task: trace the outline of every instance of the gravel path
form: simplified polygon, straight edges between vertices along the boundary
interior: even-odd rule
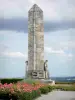
[[[48,95],[43,95],[35,100],[75,100],[75,92],[69,91],[53,91],[47,94]]]

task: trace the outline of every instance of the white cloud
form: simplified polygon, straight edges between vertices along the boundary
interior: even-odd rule
[[[0,35],[7,35],[12,36],[13,34],[17,35],[20,35],[27,34],[27,33],[15,31],[13,30],[0,30]]]
[[[32,4],[36,3],[37,4],[43,9],[45,18],[47,19],[45,20],[64,20],[62,19],[66,20],[70,20],[68,19],[72,20],[75,19],[75,13],[74,15],[75,11],[75,4],[74,0],[61,0],[63,1],[59,0],[39,0],[33,1],[35,0],[29,0]]]
[[[40,8],[44,11],[44,17],[45,19],[43,20],[64,20],[62,19],[67,20],[71,20],[75,19],[75,13],[74,15],[75,11],[75,4],[74,0],[61,0],[63,1],[59,0],[0,0],[0,17],[7,18],[23,17],[25,18],[26,17],[27,19],[28,15],[28,13],[27,15],[29,9],[31,8],[34,3],[38,4]]]
[[[26,0],[1,0],[0,5],[0,17],[6,18],[10,18],[21,17],[27,17],[27,11],[28,1]]]
[[[26,34],[24,34],[24,32],[10,31],[6,30],[2,30],[1,32],[0,30],[0,40],[1,38],[0,45],[0,56],[16,57],[23,58],[27,59],[27,48],[28,50],[27,45],[27,40],[26,40],[28,35]],[[25,54],[21,52],[24,52],[25,50]]]
[[[30,3],[35,4],[37,1],[38,0],[34,1],[36,0],[28,0]]]
[[[52,54],[54,54],[58,56],[64,56],[62,57],[72,58],[73,56],[74,55],[70,53],[66,53],[63,49],[53,49],[55,48],[45,46],[44,50],[45,48],[45,53]]]
[[[23,58],[27,58],[27,54],[24,54],[20,52],[3,52],[1,53],[3,56],[14,57],[18,57]]]
[[[0,43],[0,52],[7,50],[8,47],[4,44]]]
[[[68,54],[69,57],[73,57],[73,55],[72,54]]]
[[[58,54],[64,54],[64,51],[60,49],[61,50],[55,50],[51,47],[45,47],[45,52],[49,53]]]
[[[60,50],[60,49],[67,50],[74,50],[75,48],[75,29],[70,29],[66,30],[62,30],[60,31],[50,32],[46,33],[44,37],[45,39],[45,46],[52,47],[52,48]],[[49,43],[49,41],[50,41],[50,42]]]
[[[71,41],[64,42],[60,42],[60,45],[65,49],[70,49],[68,48],[75,49],[75,41],[69,40]]]

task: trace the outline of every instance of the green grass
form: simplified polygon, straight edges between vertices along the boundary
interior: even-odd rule
[[[32,79],[28,78],[30,79],[25,79],[20,82],[24,82],[30,84],[37,83],[38,81],[34,79]]]
[[[56,90],[67,91],[75,91],[75,86],[61,86],[57,85],[59,86],[49,86],[52,87],[52,90]]]
[[[75,84],[75,82],[55,82],[55,84]]]

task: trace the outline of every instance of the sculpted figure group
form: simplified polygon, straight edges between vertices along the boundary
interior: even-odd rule
[[[46,79],[49,78],[48,65],[48,60],[45,60],[44,65],[44,74]],[[26,74],[27,76],[28,66],[28,61],[24,62],[26,63]]]

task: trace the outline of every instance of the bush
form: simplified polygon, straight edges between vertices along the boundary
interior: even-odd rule
[[[38,97],[41,96],[41,92],[38,88],[38,90],[33,90],[32,93],[32,97],[33,99]]]
[[[48,86],[49,90],[50,93],[53,89],[52,86]]]
[[[24,79],[12,78],[10,79],[1,79],[1,82],[2,84],[9,83],[7,84],[12,83],[17,83],[18,81],[22,81]]]
[[[31,92],[17,92],[13,94],[8,93],[4,92],[6,93],[3,92],[3,94],[1,91],[0,95],[0,99],[6,100],[10,100],[12,97],[12,100],[32,100],[40,96],[41,96],[41,94],[40,90],[34,90]]]
[[[8,100],[12,99],[13,100],[32,100],[40,96],[41,94],[40,89],[39,91],[39,87],[34,86],[30,84],[25,83],[21,83],[19,82],[15,84],[10,83],[12,84],[6,84],[8,83],[4,84],[0,84],[0,99]]]
[[[5,100],[10,100],[9,94],[7,93],[0,93],[0,99]]]
[[[18,100],[33,100],[32,95],[32,93],[27,92],[23,92],[19,94],[18,95]]]
[[[41,87],[40,90],[42,94],[46,94],[50,91],[49,90],[48,86],[43,86],[45,87]]]

